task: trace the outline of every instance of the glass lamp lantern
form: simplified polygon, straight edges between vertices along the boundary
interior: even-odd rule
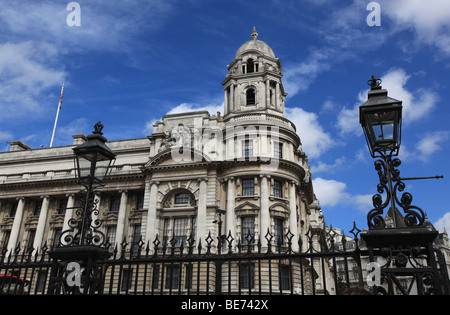
[[[77,177],[85,187],[89,187],[92,188],[92,185],[103,185],[106,176],[111,166],[115,160],[116,154],[105,144],[107,140],[101,131],[103,129],[103,125],[99,122],[95,126],[95,130],[91,135],[87,136],[87,141],[73,149],[74,155],[76,173]]]
[[[360,106],[360,121],[366,138],[370,153],[373,158],[380,156],[397,156],[400,147],[401,139],[402,102],[387,96],[388,92],[380,87],[381,81],[373,76],[369,83],[371,89],[368,94],[368,100]]]

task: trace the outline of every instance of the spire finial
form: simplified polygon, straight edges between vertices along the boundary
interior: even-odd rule
[[[256,29],[254,25],[253,30],[251,34],[251,36],[253,40],[257,40],[258,35],[258,31],[257,33]]]

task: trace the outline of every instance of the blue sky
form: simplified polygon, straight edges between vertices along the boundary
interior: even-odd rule
[[[79,0],[81,26],[68,26],[67,21],[69,1],[54,1],[8,0],[0,5],[0,153],[9,149],[7,142],[22,140],[33,148],[49,147],[61,86],[65,82],[65,92],[53,146],[71,145],[73,133],[90,133],[95,122],[101,120],[105,126],[104,134],[110,140],[146,137],[152,132],[152,123],[167,113],[204,108],[214,113],[218,110],[222,112],[223,92],[221,84],[238,48],[249,39],[253,26],[258,29],[260,39],[270,45],[283,65],[287,117],[295,123],[313,172],[314,187],[328,224],[349,231],[355,221],[360,229],[367,227],[366,218],[378,180],[358,119],[358,106],[366,100],[369,87],[366,82],[373,73],[381,78],[390,96],[403,101],[403,126],[400,170],[403,177],[445,175],[441,180],[408,181],[406,190],[414,196],[413,204],[423,208],[430,220],[441,230],[450,228],[450,210],[446,198],[449,192],[450,120],[449,96],[450,46],[450,2],[446,0],[379,0],[380,26],[370,27],[367,23],[369,0],[245,0],[179,0],[119,1]]]

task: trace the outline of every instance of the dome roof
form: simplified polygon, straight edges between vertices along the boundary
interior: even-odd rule
[[[235,58],[236,58],[245,52],[252,50],[256,50],[267,56],[274,58],[275,58],[275,55],[271,47],[264,42],[257,39],[258,35],[258,34],[255,28],[253,28],[253,31],[251,35],[252,36],[252,40],[248,41],[241,46],[238,50],[235,56]]]

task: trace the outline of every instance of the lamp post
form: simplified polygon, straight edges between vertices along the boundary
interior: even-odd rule
[[[109,245],[104,234],[99,229],[102,223],[100,219],[93,219],[93,215],[98,215],[97,203],[95,199],[97,187],[104,185],[104,180],[109,171],[112,164],[115,160],[116,155],[106,144],[107,139],[102,134],[103,125],[99,121],[94,127],[93,133],[87,137],[87,141],[73,149],[76,178],[85,189],[80,192],[81,201],[79,207],[75,207],[77,217],[69,220],[68,224],[69,228],[61,233],[59,244],[50,254],[53,260],[52,271],[52,276],[49,287],[49,294],[69,293],[78,294],[94,294],[100,291],[102,273],[102,266],[101,261],[110,256],[108,249]],[[66,266],[77,266],[79,272],[67,269]],[[68,282],[69,273],[73,278]]]
[[[397,157],[400,147],[401,141],[402,101],[388,97],[388,91],[381,88],[381,80],[373,76],[368,82],[371,87],[368,96],[368,100],[359,107],[360,120],[367,142],[371,156],[378,159],[374,162],[379,178],[378,191],[372,198],[374,208],[367,213],[367,221],[369,230],[361,234],[362,238],[366,243],[369,251],[370,261],[375,262],[375,252],[385,258],[386,262],[381,268],[381,277],[385,282],[384,286],[379,282],[373,286],[374,293],[394,294],[396,285],[401,292],[408,293],[416,280],[418,294],[440,293],[439,275],[432,244],[439,233],[429,225],[421,208],[412,205],[412,195],[404,190],[406,186],[403,180],[424,178],[401,178],[398,168],[402,163]],[[409,288],[399,287],[400,279],[406,275],[413,279]],[[388,208],[387,216],[383,217],[383,211]],[[397,195],[398,192],[403,192],[399,199]],[[398,207],[403,209],[404,215],[399,211]],[[386,194],[384,201],[381,194]],[[427,262],[424,264],[418,263],[418,261]]]
[[[378,192],[382,193],[386,192],[386,200],[383,202],[381,195],[377,194],[373,196],[373,201],[374,209],[368,213],[368,226],[372,229],[383,228],[387,226],[385,220],[382,216],[383,210],[389,206],[388,216],[392,221],[389,227],[422,226],[425,221],[425,213],[418,207],[411,205],[412,197],[410,193],[405,192],[399,200],[397,197],[397,192],[401,192],[405,189],[405,185],[400,177],[400,172],[397,168],[401,163],[400,159],[392,157],[397,156],[400,148],[401,140],[402,102],[398,100],[388,97],[388,91],[381,88],[381,80],[373,76],[368,82],[371,88],[368,94],[368,100],[360,106],[360,120],[366,139],[371,156],[379,159],[375,161],[375,168],[378,173],[380,181],[377,187]],[[396,205],[400,206],[404,211],[406,215],[405,217],[400,213]]]

